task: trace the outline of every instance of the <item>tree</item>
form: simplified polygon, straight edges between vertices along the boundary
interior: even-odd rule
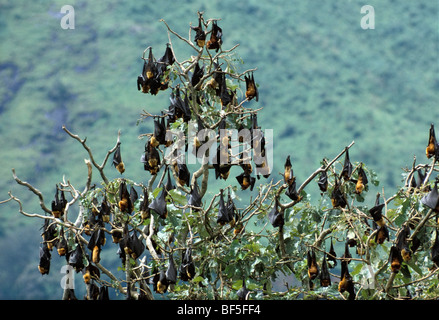
[[[27,213],[20,199],[10,193],[8,201],[17,201],[21,215],[43,219],[39,272],[48,277],[54,247],[66,260],[66,265],[84,276],[88,299],[106,298],[110,287],[125,295],[127,299],[152,299],[164,293],[171,299],[426,299],[438,297],[437,258],[437,182],[429,182],[433,171],[437,171],[438,148],[432,124],[426,154],[431,164],[414,164],[404,171],[404,184],[395,195],[385,198],[384,190],[375,196],[373,203],[367,204],[370,185],[380,185],[375,172],[360,161],[351,161],[349,151],[354,142],[339,150],[332,159],[322,158],[321,165],[299,185],[294,173],[294,165],[288,155],[281,175],[273,172],[272,138],[258,124],[259,99],[258,86],[255,80],[256,68],[239,71],[236,45],[229,49],[223,49],[221,19],[207,19],[199,11],[196,26],[190,25],[188,39],[177,33],[164,20],[169,40],[161,57],[156,60],[157,48],[148,47],[142,52],[143,68],[137,82],[138,92],[153,100],[155,95],[169,93],[171,105],[156,116],[143,109],[138,122],[154,121],[154,131],[142,134],[145,144],[140,163],[148,173],[150,179],[145,183],[124,178],[125,166],[121,130],[114,145],[99,165],[85,139],[63,127],[64,131],[83,146],[89,158],[85,160],[88,171],[83,188],[79,189],[65,179],[57,183],[51,206],[46,205],[47,196],[13,172],[14,180],[38,196],[43,214]],[[118,249],[119,265],[106,265],[100,254],[111,246]],[[174,47],[176,39],[195,53],[183,61],[178,60]],[[318,187],[322,195],[314,205],[305,190],[312,183]],[[295,282],[272,286],[282,276],[294,276]],[[74,291],[67,285],[63,292],[63,299],[76,298]],[[119,170],[120,177],[112,180],[107,179],[106,170]],[[233,167],[242,170],[238,176],[230,177]],[[116,275],[117,268],[124,271],[123,279]],[[101,181],[92,184],[97,170]],[[111,158],[114,168],[108,167]]]

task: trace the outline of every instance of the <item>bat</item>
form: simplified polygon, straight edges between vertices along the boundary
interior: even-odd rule
[[[402,257],[404,261],[410,261],[411,259],[412,252],[409,248],[407,240],[410,235],[410,229],[408,225],[405,225],[405,226],[401,228],[399,232],[396,240],[395,245],[400,252]]]
[[[291,200],[296,201],[300,200],[301,198],[301,196],[297,193],[296,186],[296,181],[293,181],[288,187],[285,193]]]
[[[390,267],[392,272],[394,273],[398,273],[401,268],[401,266],[403,259],[400,252],[396,246],[392,246],[390,250],[389,259]]]
[[[143,191],[143,198],[140,204],[139,209],[140,215],[143,220],[148,219],[150,215],[150,210],[148,206],[149,205],[149,201],[147,188],[144,188]]]
[[[162,294],[166,293],[168,286],[168,282],[167,280],[165,271],[162,270],[158,275],[155,287],[155,291],[160,294]]]
[[[379,244],[383,244],[385,240],[389,241],[389,232],[386,224],[382,226],[378,226],[378,230],[375,236],[375,242]]]
[[[434,185],[433,189],[424,196],[421,198],[421,202],[424,206],[428,207],[436,212],[439,212],[439,205],[438,207],[439,201],[439,197],[437,185],[438,185],[438,180],[436,180]]]
[[[58,185],[56,185],[56,190],[55,197],[51,204],[52,214],[55,218],[59,218],[64,215],[65,208],[67,204],[67,201],[64,194],[64,191],[61,191],[61,197],[60,199]]]
[[[102,218],[102,221],[108,223],[110,219],[111,208],[107,201],[106,195],[105,194],[103,201],[102,199],[101,205],[99,210],[99,214]]]
[[[174,260],[172,254],[169,254],[168,263],[168,267],[165,274],[168,285],[172,284],[176,284],[177,280],[177,269],[176,269]]]
[[[329,252],[329,256],[328,256],[327,260],[332,262],[333,264],[331,265],[330,263],[329,266],[331,268],[335,268],[333,267],[337,266],[336,252],[335,252],[332,240],[331,238],[331,243]]]
[[[145,69],[145,74],[147,79],[152,79],[156,76],[158,71],[157,69],[157,65],[156,65],[154,56],[152,52],[152,47],[149,47],[149,53],[147,63]]]
[[[144,154],[142,154],[140,161],[144,163],[144,170],[148,171],[153,175],[157,174],[160,168],[160,156],[158,150],[154,147],[152,146],[151,139],[145,143],[145,150]]]
[[[195,89],[199,83],[204,74],[204,66],[200,68],[198,61],[195,65],[193,75],[192,73],[191,82],[192,85]]]
[[[160,145],[165,145],[166,143],[166,132],[167,130],[164,117],[162,117],[159,119],[154,118],[154,131],[153,135],[150,140],[151,141],[151,145],[155,148],[159,146]]]
[[[346,241],[345,246],[345,250],[343,256],[341,257],[345,259],[342,261],[347,261],[348,265],[350,263],[352,256],[350,253],[349,248],[349,241]]]
[[[284,182],[289,185],[291,185],[295,180],[295,178],[293,174],[292,163],[291,165],[290,155],[288,155],[285,162],[284,167]]]
[[[229,218],[229,223],[232,227],[233,226],[235,225],[235,221],[236,213],[237,210],[230,193],[230,188],[228,191],[227,210]]]
[[[198,184],[196,179],[195,179],[193,187],[192,186],[188,201],[188,205],[189,205],[200,208],[202,207],[202,199],[199,193],[199,189]]]
[[[41,275],[49,274],[50,270],[51,255],[50,250],[47,245],[47,243],[43,243],[40,245],[39,252],[39,259],[40,257],[38,268]]]
[[[100,287],[98,296],[97,300],[101,301],[105,300],[109,300],[108,286],[104,285]]]
[[[277,207],[277,202],[278,200],[276,198],[275,203],[272,209],[269,213],[268,216],[269,220],[273,227],[278,227],[282,228],[284,224],[284,220],[283,211],[280,212]]]
[[[178,118],[182,118],[184,122],[189,122],[187,121],[191,120],[192,114],[189,105],[188,97],[186,95],[184,100],[181,98],[179,84],[174,92],[171,92],[170,98],[171,104],[169,107],[168,116],[171,122]]]
[[[200,48],[204,47],[206,38],[206,33],[203,31],[201,17],[199,17],[199,23],[197,27],[192,27],[190,28],[196,32],[194,39],[194,40]]]
[[[194,263],[192,257],[192,251],[190,247],[186,249],[185,249],[182,254],[182,260],[181,264],[179,268],[179,272],[181,280],[186,281],[193,279],[194,276],[196,271]]]
[[[90,284],[91,280],[94,279],[99,279],[100,277],[100,273],[99,269],[91,264],[89,264],[85,269],[83,276],[84,281],[86,284]]]
[[[123,174],[125,170],[125,166],[123,160],[122,162],[120,147],[121,143],[119,142],[118,141],[115,152],[113,156],[113,164],[120,174]]]
[[[48,249],[51,251],[53,248],[56,241],[57,235],[56,225],[52,223],[49,223],[49,219],[45,219],[43,226],[43,231],[41,235],[43,240],[47,245]]]
[[[119,229],[122,227],[119,225],[112,225],[112,227],[111,234],[113,243],[119,243],[123,235],[121,231]]]
[[[231,90],[227,88],[227,87],[225,75],[224,72],[221,76],[220,89],[220,101],[223,108],[223,109],[233,102],[234,94]]]
[[[217,25],[217,21],[213,21],[212,24],[211,36],[206,45],[207,49],[211,50],[214,49],[215,49],[217,53],[219,49],[222,44],[222,29]]]
[[[130,235],[129,235],[127,240],[125,244],[125,248],[124,249],[126,254],[128,254],[134,259],[136,259],[142,254],[145,249],[145,247],[142,241],[138,238],[137,233],[134,229]]]
[[[347,202],[345,198],[345,196],[341,190],[341,186],[339,181],[336,176],[335,181],[335,183],[334,188],[331,194],[331,201],[333,208],[342,207],[340,208],[345,208],[347,204]]]
[[[65,229],[61,228],[59,238],[57,245],[57,251],[59,255],[60,256],[64,256],[67,254],[68,250],[68,245],[64,235],[64,230]]]
[[[250,174],[245,171],[244,172],[237,176],[236,177],[237,180],[240,185],[242,190],[246,190],[247,189],[250,187],[250,191],[252,191],[253,190],[256,179],[250,175]]]
[[[429,132],[429,137],[428,144],[426,148],[426,154],[427,158],[430,158],[434,156],[435,156],[437,160],[438,156],[438,146],[437,141],[435,135],[435,131],[434,126],[432,123]]]
[[[327,173],[326,171],[322,171],[319,176],[318,184],[319,188],[322,192],[326,192],[328,187],[328,182]]]
[[[368,180],[365,172],[363,168],[363,164],[361,162],[358,172],[358,178],[356,182],[356,187],[355,191],[357,194],[361,194],[365,188],[368,182]]]
[[[380,204],[379,202],[380,194],[378,193],[376,197],[375,205],[369,211],[372,217],[374,222],[380,227],[382,227],[385,225],[385,221],[382,214],[382,210],[385,205],[386,204]]]
[[[348,299],[351,300],[355,299],[355,294],[353,281],[348,269],[348,262],[344,260],[342,260],[341,265],[341,278],[338,287],[338,291],[341,293],[348,292],[349,294]]]
[[[105,243],[105,235],[101,228],[102,227],[98,224],[91,234],[91,237],[87,246],[88,250],[92,250],[92,259],[93,263],[98,263],[100,260],[100,254],[101,248]]]
[[[326,257],[326,253],[323,258],[321,270],[320,275],[320,283],[322,287],[327,287],[331,285],[331,280],[327,262]]]
[[[127,189],[125,181],[120,182],[119,191],[119,208],[121,212],[124,212],[130,214],[133,210],[133,204],[132,204],[130,195]]]
[[[243,284],[241,288],[237,291],[237,295],[239,300],[247,300],[250,292],[246,287],[245,279],[243,279]]]
[[[73,267],[74,268],[76,272],[80,272],[84,267],[84,260],[83,262],[84,257],[83,254],[82,249],[79,243],[77,243],[76,247],[70,254],[68,260],[69,265]]]
[[[168,215],[166,197],[166,190],[164,189],[163,188],[159,196],[160,197],[157,197],[150,203],[148,207],[156,212],[162,219],[166,219],[167,215]]]
[[[190,173],[186,164],[185,163],[181,163],[175,162],[174,165],[174,169],[176,173],[177,179],[177,183],[181,186],[185,186],[183,185],[189,186],[190,178]]]
[[[247,75],[244,76],[246,84],[246,90],[245,95],[247,99],[247,100],[251,101],[254,97],[257,102],[259,98],[259,96],[258,89],[255,83],[253,72],[251,75],[247,77]]]
[[[222,226],[231,221],[227,206],[226,205],[224,199],[223,193],[223,189],[220,189],[220,197],[219,201],[218,206],[217,223],[221,225]]]
[[[431,258],[436,267],[439,266],[439,238],[438,231],[436,228],[436,234],[435,239],[433,245],[431,249]]]
[[[307,264],[308,270],[307,270],[310,280],[313,280],[318,277],[319,273],[319,269],[316,258],[315,251],[313,250],[308,250],[307,253]]]
[[[349,150],[346,146],[345,148],[345,158],[343,168],[340,174],[340,180],[342,177],[346,180],[349,180],[353,169],[353,167],[350,161],[349,152]]]

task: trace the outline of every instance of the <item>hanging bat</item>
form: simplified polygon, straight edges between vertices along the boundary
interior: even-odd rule
[[[174,169],[176,173],[177,179],[177,183],[182,186],[187,185],[185,186],[189,186],[190,178],[190,173],[186,164],[185,163],[181,163],[175,162],[174,165]]]
[[[323,258],[321,271],[320,274],[320,283],[322,287],[327,287],[331,285],[331,279],[330,275],[326,258],[326,253]]]
[[[67,204],[67,201],[64,194],[64,191],[61,191],[61,199],[59,196],[59,190],[58,185],[56,185],[56,189],[55,198],[52,202],[51,204],[52,214],[55,218],[59,218],[64,215],[65,208]]]
[[[130,248],[127,250],[125,250],[125,253],[130,254],[130,255],[133,259],[137,259],[142,254],[145,249],[145,247],[142,241],[138,238],[137,233],[134,229],[131,234],[129,236],[127,240],[126,247],[124,248]]]
[[[233,102],[234,94],[231,90],[227,88],[227,87],[225,75],[223,72],[220,84],[220,101],[223,108],[223,109],[227,107],[229,104]]]
[[[431,259],[437,268],[439,265],[439,233],[437,227],[436,229],[436,234],[435,239],[433,245],[431,249]]]
[[[348,269],[348,262],[343,260],[341,263],[341,279],[338,286],[338,291],[341,293],[347,292],[350,294],[349,295],[348,299],[351,300],[355,299],[355,294],[353,281]]]
[[[160,145],[165,145],[166,141],[166,132],[167,130],[164,117],[163,117],[159,119],[154,118],[154,132],[152,136],[151,137],[150,142],[153,147],[156,148]]]
[[[254,97],[256,101],[258,101],[259,95],[257,86],[256,86],[253,73],[251,75],[247,77],[247,75],[244,76],[246,84],[246,90],[245,95],[247,99],[247,100],[251,101]]]
[[[253,190],[256,179],[246,172],[244,172],[237,176],[236,177],[236,178],[241,187],[242,190],[245,190],[249,188],[250,186],[250,191],[252,191]]]
[[[283,211],[279,212],[277,206],[278,203],[277,202],[278,200],[276,199],[272,210],[269,212],[268,217],[270,222],[275,228],[278,227],[282,228],[284,224],[284,220]]]
[[[188,201],[188,205],[201,208],[202,206],[202,199],[199,193],[199,189],[198,184],[196,179],[195,179],[193,187],[192,186]]]
[[[439,195],[437,186],[438,184],[438,180],[436,180],[433,189],[424,196],[421,199],[421,203],[425,206],[435,211],[435,212],[439,212]]]
[[[157,74],[157,65],[156,65],[154,56],[152,52],[152,47],[149,47],[149,53],[147,62],[145,70],[146,79],[148,79],[149,80],[154,78]]]
[[[172,254],[169,254],[168,263],[168,267],[165,274],[167,281],[168,285],[176,284],[177,280],[177,269],[176,269],[174,260]]]
[[[193,75],[192,73],[191,82],[192,85],[195,89],[199,83],[204,74],[204,66],[200,68],[198,61],[195,65]]]
[[[200,48],[204,47],[206,38],[206,33],[203,31],[201,17],[199,17],[199,23],[197,27],[192,27],[190,28],[196,32],[194,39],[194,40]]]
[[[379,202],[380,194],[378,193],[376,197],[375,205],[369,211],[372,217],[374,222],[380,227],[382,227],[385,225],[385,221],[382,214],[382,210],[385,205],[386,204],[380,204]]]
[[[109,299],[108,286],[104,285],[102,286],[101,286],[99,290],[99,294],[97,300],[102,301],[107,300],[111,300]]]
[[[41,235],[43,240],[47,245],[48,249],[51,251],[56,243],[57,235],[57,231],[56,226],[54,223],[50,223],[48,219],[45,219],[42,229],[43,229],[43,231]]]
[[[320,174],[318,182],[319,189],[323,192],[326,192],[328,187],[328,182],[327,173],[326,171],[322,171]]]
[[[164,189],[163,188],[159,196],[160,197],[157,197],[150,203],[148,207],[156,212],[162,219],[166,219],[168,213],[167,209],[166,194],[166,190]]]
[[[156,280],[155,290],[157,293],[162,294],[166,293],[168,286],[168,282],[167,280],[165,271],[162,270],[158,275],[158,277],[156,277],[157,281]]]
[[[219,49],[222,44],[222,29],[217,25],[217,21],[213,21],[212,24],[211,36],[209,40],[206,45],[207,49],[211,50],[214,49],[215,49],[217,53]]]
[[[124,212],[130,214],[133,210],[133,203],[131,202],[131,198],[126,185],[125,181],[120,182],[119,191],[119,208],[121,212]]]
[[[123,174],[125,170],[124,162],[122,161],[120,147],[121,143],[119,141],[118,143],[115,152],[113,156],[113,164],[120,174]]]
[[[65,229],[61,228],[59,238],[57,245],[57,251],[59,255],[60,256],[64,256],[67,254],[68,250],[68,245],[64,235],[64,230]]]
[[[307,264],[308,270],[307,270],[310,280],[313,280],[318,277],[319,273],[319,269],[316,258],[315,252],[313,249],[307,251]]]
[[[230,193],[230,188],[228,191],[227,210],[229,218],[229,224],[233,227],[235,224],[236,210],[237,210]]]
[[[245,279],[243,279],[243,284],[241,288],[237,291],[237,295],[239,300],[247,300],[250,292],[246,287]]]
[[[217,223],[221,225],[222,226],[231,221],[227,206],[226,205],[224,201],[223,190],[222,188],[220,191],[220,197],[218,206]]]
[[[336,252],[335,252],[332,240],[331,238],[331,244],[328,257],[327,260],[328,260],[332,262],[332,264],[329,264],[330,269],[331,268],[335,268],[333,267],[337,266]]]
[[[40,245],[39,252],[39,256],[40,260],[39,261],[38,269],[42,275],[47,274],[49,274],[50,270],[51,254],[49,249],[47,245],[47,243],[43,243]]]
[[[284,167],[284,182],[289,185],[290,185],[294,182],[295,178],[293,174],[292,163],[291,165],[290,155],[288,155],[285,162]]]
[[[145,145],[145,150],[144,154],[142,154],[140,161],[144,163],[144,170],[148,171],[153,175],[157,174],[160,168],[160,156],[158,151],[151,143],[151,138]]]
[[[404,261],[408,261],[412,259],[411,258],[412,253],[409,247],[407,240],[409,238],[410,234],[410,229],[408,225],[404,225],[399,232],[396,240],[395,245],[400,252],[402,257]]]
[[[403,259],[399,250],[394,246],[392,246],[390,250],[389,261],[391,265],[390,267],[392,272],[394,273],[398,273],[401,268],[401,266]]]
[[[426,154],[427,158],[430,158],[434,156],[437,158],[438,156],[438,146],[437,141],[435,135],[434,125],[432,123],[429,132],[429,137],[428,144],[426,148]]]
[[[192,259],[192,251],[190,247],[186,249],[185,249],[182,254],[182,260],[181,264],[179,268],[180,279],[184,281],[192,280],[195,274],[195,266]]]
[[[340,175],[340,179],[343,178],[347,181],[348,179],[349,181],[353,168],[353,167],[350,161],[349,152],[349,150],[346,146],[345,149],[345,158],[343,168]]]
[[[345,196],[341,190],[341,186],[339,181],[336,176],[335,179],[335,183],[334,188],[331,194],[331,200],[333,208],[342,207],[340,208],[345,208],[347,204],[347,202],[345,198]]]
[[[386,224],[382,226],[378,226],[378,230],[375,236],[375,242],[379,244],[383,244],[385,240],[389,241],[389,232]]]
[[[358,179],[355,181],[354,181],[356,184],[356,188],[355,192],[360,195],[367,185],[368,181],[366,174],[363,168],[363,163],[361,163],[358,172]]]
[[[99,269],[95,266],[91,264],[90,264],[85,268],[83,276],[84,281],[86,284],[90,284],[92,279],[99,279],[100,277],[100,273]]]
[[[69,265],[73,267],[74,268],[76,272],[80,272],[84,267],[84,262],[83,260],[84,258],[83,254],[82,249],[79,243],[75,246],[77,247],[70,253],[68,261]]]
[[[122,232],[118,229],[121,229],[121,226],[118,224],[114,224],[116,225],[112,225],[112,229],[111,234],[113,243],[119,243],[123,236]]]
[[[296,181],[293,181],[288,187],[285,193],[291,200],[296,201],[301,200],[301,196],[297,193],[296,186]]]

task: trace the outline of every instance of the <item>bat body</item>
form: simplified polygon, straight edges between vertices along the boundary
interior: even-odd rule
[[[222,29],[217,25],[217,21],[213,21],[212,24],[211,36],[209,40],[206,45],[207,49],[211,50],[213,49],[217,51],[218,51],[220,47],[222,44]]]
[[[123,174],[125,170],[125,166],[122,160],[120,148],[120,143],[118,143],[113,158],[113,164],[120,174]]]
[[[257,86],[256,86],[253,73],[249,76],[245,75],[246,89],[245,95],[246,97],[250,102],[254,97],[256,101],[258,101],[259,95]]]
[[[319,268],[317,263],[316,256],[314,250],[311,250],[311,253],[309,250],[307,253],[308,277],[309,275],[310,280],[314,280],[319,274]]]

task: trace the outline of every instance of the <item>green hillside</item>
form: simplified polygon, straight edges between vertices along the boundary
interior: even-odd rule
[[[126,178],[145,182],[149,177],[139,161],[145,142],[137,138],[141,133],[153,131],[150,121],[135,125],[143,109],[155,113],[169,106],[169,91],[161,92],[155,97],[137,92],[136,79],[142,68],[141,53],[149,45],[159,52],[164,51],[168,38],[162,18],[176,31],[187,36],[190,23],[197,24],[197,11],[204,11],[206,17],[220,18],[225,49],[239,44],[236,58],[246,62],[239,66],[243,70],[256,67],[255,80],[259,84],[260,100],[250,105],[264,108],[259,114],[259,124],[266,129],[273,129],[275,162],[271,178],[277,179],[287,155],[291,155],[295,174],[300,182],[319,166],[323,157],[333,157],[354,140],[356,145],[350,150],[351,161],[362,161],[377,173],[381,183],[377,188],[391,195],[401,183],[401,168],[412,164],[414,154],[420,163],[427,161],[424,154],[430,123],[439,121],[438,47],[439,43],[438,17],[439,5],[436,1],[374,0],[366,2],[375,8],[375,30],[363,30],[360,25],[362,1],[355,0],[269,1],[112,1],[69,1],[75,10],[75,30],[65,30],[60,27],[62,1],[0,1],[0,141],[2,147],[0,173],[0,201],[7,198],[10,190],[26,204],[25,211],[41,213],[36,197],[13,181],[11,168],[15,168],[17,175],[37,187],[45,194],[53,194],[57,183],[65,177],[80,188],[87,170],[83,160],[88,157],[82,147],[62,130],[62,125],[86,139],[99,161],[115,143],[118,130],[122,132],[122,151],[127,167]],[[37,269],[41,221],[20,216],[15,202],[0,205],[0,299],[58,299],[61,261],[56,258],[50,280],[44,282]],[[115,170],[106,170],[109,178],[119,176]],[[317,194],[317,186],[312,186],[308,193]],[[182,57],[192,53],[183,48]]]

